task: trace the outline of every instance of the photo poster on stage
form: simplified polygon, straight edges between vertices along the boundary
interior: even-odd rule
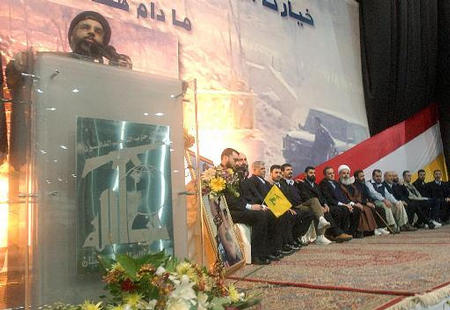
[[[168,254],[173,255],[173,234],[171,184],[169,126],[165,126],[79,117],[77,121],[77,176],[78,232],[78,268],[82,272],[99,270],[98,254],[112,257],[116,254],[128,254],[134,256],[139,256],[164,250]]]
[[[205,194],[202,198],[202,207],[204,211],[205,225],[209,234],[209,239],[213,246],[215,254],[215,259],[219,261],[222,265],[226,274],[232,273],[245,265],[245,258],[242,239],[239,230],[235,228],[226,200],[224,196],[219,196],[217,199]]]
[[[307,165],[317,165],[343,152],[369,137],[362,85],[359,26],[359,4],[353,0],[338,1],[310,0],[228,0],[162,0],[156,1],[116,0],[26,0],[24,1],[0,1],[0,48],[6,64],[16,52],[32,47],[36,50],[69,52],[67,30],[72,19],[79,11],[92,10],[103,14],[111,24],[112,32],[111,43],[118,51],[131,56],[134,70],[183,79],[187,81],[197,80],[198,115],[200,154],[217,162],[224,147],[232,147],[245,153],[250,161],[263,160],[269,165],[290,162],[294,167],[294,175],[302,172]],[[195,107],[193,97],[184,100],[184,126],[191,135],[195,133]]]

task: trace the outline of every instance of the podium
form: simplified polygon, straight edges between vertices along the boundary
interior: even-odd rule
[[[26,218],[26,228],[20,227],[22,233],[9,232],[9,248],[16,250],[8,252],[9,274],[20,272],[24,282],[7,290],[7,300],[11,300],[10,306],[22,306],[21,298],[34,309],[42,305],[59,301],[78,303],[87,298],[98,299],[103,287],[95,258],[96,252],[112,256],[118,252],[137,254],[141,251],[158,251],[164,249],[180,258],[187,257],[186,213],[184,191],[184,163],[182,81],[95,63],[55,53],[38,53],[31,76],[29,100],[21,103],[25,105],[13,119],[29,124],[16,132],[22,136],[13,138],[18,144],[11,156],[24,157],[18,160],[10,179],[11,206]]]

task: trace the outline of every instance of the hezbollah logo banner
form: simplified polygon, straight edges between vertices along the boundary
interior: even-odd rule
[[[290,209],[292,205],[289,201],[281,191],[276,185],[273,185],[271,189],[266,196],[264,200],[264,202],[273,213],[276,217],[280,217],[282,215],[288,210]]]

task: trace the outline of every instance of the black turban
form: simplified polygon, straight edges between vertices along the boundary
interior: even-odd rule
[[[76,25],[81,21],[87,19],[92,19],[98,22],[102,25],[104,31],[103,44],[106,47],[109,43],[111,35],[111,29],[107,20],[100,14],[96,12],[92,11],[84,11],[80,13],[71,21],[71,23],[68,31],[68,35],[69,41],[71,36],[71,35]]]

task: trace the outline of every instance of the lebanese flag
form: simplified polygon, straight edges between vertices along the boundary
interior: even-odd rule
[[[396,171],[400,177],[404,170],[410,170],[413,175],[413,180],[416,180],[418,169],[425,169],[427,177],[426,181],[433,181],[433,171],[437,169],[441,170],[443,174],[443,180],[448,180],[448,175],[446,167],[436,105],[432,104],[408,119],[387,129],[380,133],[364,141],[343,153],[316,167],[316,177],[319,182],[323,177],[323,169],[328,166],[332,167],[337,174],[337,168],[342,164],[346,164],[351,168],[352,172],[361,169],[365,172],[366,180],[370,180],[373,169],[379,169],[383,171]],[[296,177],[301,178],[303,174]]]

